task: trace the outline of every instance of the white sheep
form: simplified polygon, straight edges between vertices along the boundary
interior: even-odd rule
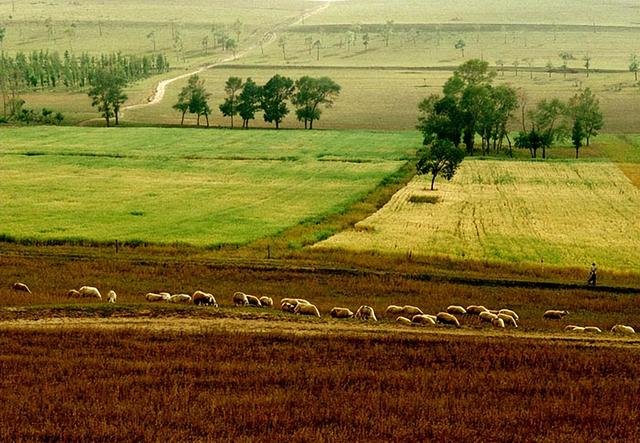
[[[435,325],[436,323],[436,316],[434,316],[426,314],[420,314],[412,317],[411,321],[414,323],[425,325]]]
[[[585,328],[580,326],[572,325],[567,326],[569,327],[565,327],[565,331],[566,330],[570,332],[578,332],[580,333],[585,332]]]
[[[505,325],[512,326],[515,328],[518,328],[518,326],[515,318],[510,315],[508,315],[504,313],[499,313],[497,317],[503,321]]]
[[[403,316],[399,316],[396,318],[396,322],[402,324],[407,325],[411,325],[412,323],[410,319]]]
[[[245,294],[247,299],[248,305],[249,306],[258,307],[262,307],[262,303],[260,301],[258,297],[252,295],[246,294]]]
[[[370,320],[377,321],[377,317],[376,317],[374,309],[372,307],[365,305],[361,305],[353,316],[357,319],[364,320]]]
[[[492,313],[488,311],[487,311],[480,312],[479,317],[481,321],[490,323],[491,322],[498,317],[497,315]]]
[[[289,303],[295,305],[298,303],[308,304],[312,304],[310,302],[304,299],[298,298],[282,298],[280,301],[281,306],[284,303]]]
[[[398,315],[402,313],[403,312],[403,308],[400,306],[394,305],[390,305],[386,308],[385,313],[385,314],[392,315]]]
[[[107,299],[108,303],[116,303],[117,295],[115,291],[114,290],[110,290],[107,294]]]
[[[619,324],[612,326],[611,333],[630,334],[635,334],[635,331],[633,327],[620,324]]]
[[[601,333],[602,331],[599,327],[591,326],[588,326],[584,327],[584,332],[591,333]]]
[[[233,302],[235,306],[246,306],[249,304],[246,293],[240,292],[235,292],[233,295]]]
[[[155,293],[148,293],[145,295],[145,299],[150,302],[157,302],[166,301],[167,299],[164,295]]]
[[[423,314],[423,311],[419,308],[415,306],[410,305],[406,305],[402,307],[402,315],[410,318],[414,316],[415,315],[419,315]]]
[[[75,289],[70,289],[66,294],[67,297],[72,297],[76,298],[80,297],[80,292]]]
[[[281,304],[281,310],[284,312],[288,312],[293,313],[295,310],[296,305],[297,307],[297,302],[296,304],[285,302]]]
[[[19,282],[15,282],[12,286],[12,288],[14,291],[21,292],[25,292],[31,294],[31,292],[27,285],[23,283]]]
[[[168,302],[173,303],[192,303],[192,298],[190,295],[186,294],[173,294],[168,300]]]
[[[302,303],[298,303],[295,308],[294,310],[294,314],[303,315],[308,315],[315,316],[320,318],[321,317],[319,312],[316,306],[311,304]]]
[[[569,312],[565,310],[547,310],[543,315],[544,320],[545,319],[556,319],[554,320],[560,319],[569,314]]]
[[[457,326],[455,327],[460,328],[460,324],[457,318],[453,315],[446,312],[440,312],[436,315],[437,321],[438,323],[442,323],[443,324]]]
[[[466,315],[467,313],[466,309],[461,306],[455,305],[451,305],[447,307],[446,312],[453,315]]]
[[[466,308],[467,315],[478,315],[482,312],[485,312],[489,310],[485,307],[481,305],[471,305]]]
[[[259,299],[263,307],[272,307],[273,305],[273,299],[270,297],[266,296],[263,296],[259,298]]]
[[[330,316],[333,318],[345,319],[346,318],[353,318],[354,314],[350,309],[341,307],[334,307],[330,312]]]
[[[516,320],[520,320],[519,316],[518,315],[515,311],[508,309],[500,309],[498,312],[498,314],[504,314],[508,315],[512,317]]]
[[[192,300],[195,305],[206,305],[215,307],[219,307],[213,295],[200,290],[196,290],[192,296]]]
[[[79,290],[79,297],[97,298],[101,300],[103,298],[102,297],[98,289],[94,287],[88,286],[82,286]]]

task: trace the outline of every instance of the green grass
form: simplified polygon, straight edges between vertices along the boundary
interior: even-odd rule
[[[342,211],[374,189],[378,184],[397,171],[415,151],[420,141],[416,133],[377,133],[373,132],[200,130],[131,128],[127,129],[39,128],[4,129],[0,150],[3,178],[0,196],[4,208],[0,217],[1,234],[17,240],[38,240],[139,241],[159,243],[183,242],[202,246],[232,243],[244,243],[274,234],[309,219],[319,218]],[[320,240],[329,233],[318,233]]]

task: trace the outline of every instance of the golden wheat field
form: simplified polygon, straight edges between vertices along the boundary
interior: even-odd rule
[[[418,176],[402,189],[379,211],[355,225],[355,229],[338,234],[317,245],[322,248],[342,248],[350,250],[374,250],[419,255],[446,255],[466,259],[472,259],[538,263],[542,266],[590,264],[594,260],[604,268],[635,271],[640,270],[640,259],[637,252],[640,247],[640,193],[614,163],[605,162],[515,162],[484,160],[465,160],[452,181],[436,180],[436,191],[429,191],[430,176]]]

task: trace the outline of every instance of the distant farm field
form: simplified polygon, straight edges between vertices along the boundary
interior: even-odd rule
[[[539,265],[586,266],[595,260],[602,268],[635,271],[640,270],[640,225],[637,220],[640,209],[640,192],[615,164],[603,161],[585,162],[548,162],[476,160],[468,159],[463,162],[458,173],[450,183],[441,179],[436,182],[437,191],[429,191],[430,177],[419,176],[395,195],[381,210],[356,225],[355,229],[340,233],[320,243],[318,247],[379,251],[404,254],[451,256],[455,258],[509,262],[526,262]]]
[[[30,128],[4,129],[0,147],[0,164],[2,168],[0,234],[17,239],[51,240],[139,241],[164,243],[183,242],[204,246],[225,243],[242,243],[272,235],[301,222],[342,211],[377,187],[386,178],[396,173],[414,152],[420,141],[416,133],[338,132],[325,131],[245,131],[132,128],[127,129],[59,128]]]

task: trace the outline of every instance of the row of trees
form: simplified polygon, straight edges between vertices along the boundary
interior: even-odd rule
[[[320,118],[323,107],[331,107],[340,92],[341,87],[328,77],[316,78],[305,76],[295,81],[288,77],[276,74],[263,85],[259,85],[250,78],[244,81],[239,77],[229,77],[225,84],[225,92],[226,96],[223,103],[218,106],[224,116],[230,118],[230,126],[234,128],[234,117],[239,115],[243,122],[242,127],[248,129],[250,120],[254,119],[257,112],[262,111],[264,120],[275,125],[278,130],[282,121],[290,112],[287,101],[296,107],[296,116],[299,121],[304,122],[305,128],[313,129],[313,122]],[[201,116],[205,116],[208,127],[211,109],[208,103],[210,95],[205,89],[203,80],[196,75],[190,77],[187,84],[180,92],[177,103],[172,107],[181,113],[181,124],[184,124],[184,117],[187,112],[195,114],[199,125]]]
[[[491,83],[497,74],[489,68],[487,62],[474,59],[459,66],[443,87],[443,96],[433,94],[420,102],[417,128],[424,134],[423,143],[427,148],[421,152],[417,167],[418,174],[432,173],[432,190],[436,175],[441,174],[450,180],[466,153],[459,145],[464,144],[467,156],[474,154],[476,136],[481,138],[482,154],[487,155],[490,150],[497,152],[502,149],[503,140],[507,139],[510,155],[512,145],[509,135],[508,124],[515,111],[520,107],[522,114],[522,129],[515,138],[515,147],[529,150],[532,158],[536,158],[538,149],[542,148],[542,158],[546,158],[546,150],[555,142],[571,137],[578,158],[583,139],[588,147],[591,138],[603,127],[603,119],[598,100],[588,87],[573,97],[566,103],[557,98],[540,100],[533,109],[525,113],[525,103],[520,103],[516,90],[506,85],[495,86]],[[528,115],[529,129],[526,124],[525,115]]]

